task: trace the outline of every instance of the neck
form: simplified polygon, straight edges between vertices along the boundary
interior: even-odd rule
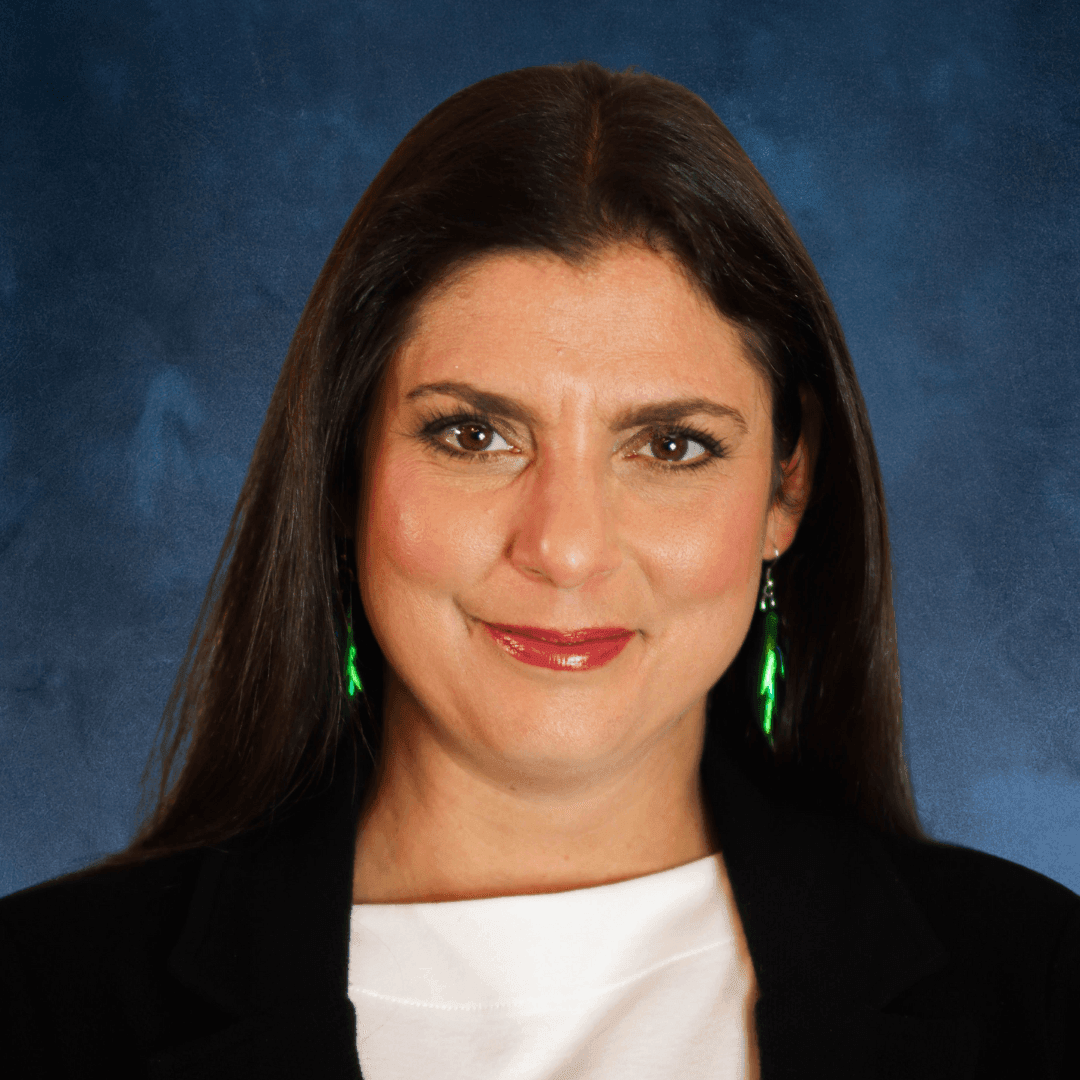
[[[563,783],[499,762],[497,768],[423,736],[431,727],[404,710],[386,710],[382,764],[358,831],[354,869],[353,903],[416,903],[564,891],[635,878],[685,864],[717,850],[710,835],[699,772],[704,725],[704,702],[677,719],[649,746],[639,750],[632,759],[578,771]]]

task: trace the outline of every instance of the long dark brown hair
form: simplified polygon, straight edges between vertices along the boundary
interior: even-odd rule
[[[381,375],[409,332],[418,303],[468,261],[502,250],[545,251],[579,265],[612,244],[634,241],[675,256],[720,312],[739,326],[772,391],[776,462],[790,456],[801,431],[812,425],[816,454],[812,497],[793,545],[772,570],[782,613],[788,677],[771,748],[756,729],[749,691],[753,629],[737,658],[709,695],[709,735],[778,787],[894,834],[921,835],[902,751],[901,702],[883,488],[866,411],[836,314],[802,244],[761,176],[714,112],[686,88],[642,72],[615,73],[583,63],[522,69],[492,77],[458,92],[429,113],[408,133],[359,200],[315,283],[290,346],[198,623],[167,706],[146,778],[152,806],[120,862],[222,841],[265,819],[319,777],[348,735],[375,761],[379,753],[382,659],[345,570],[357,505],[365,422]],[[364,693],[349,698],[342,674],[342,628],[351,601]]]

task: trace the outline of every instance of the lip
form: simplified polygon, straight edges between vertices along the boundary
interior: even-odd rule
[[[565,632],[544,628],[485,623],[484,627],[496,643],[505,651],[523,663],[554,670],[573,671],[587,671],[603,666],[616,658],[635,635],[633,631],[620,627],[596,627]]]

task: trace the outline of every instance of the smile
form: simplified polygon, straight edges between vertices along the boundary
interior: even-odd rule
[[[483,623],[484,627],[498,645],[513,657],[527,664],[556,670],[585,671],[600,667],[615,659],[634,636],[633,631],[617,627],[592,628],[568,632],[563,632],[541,628],[503,625]]]

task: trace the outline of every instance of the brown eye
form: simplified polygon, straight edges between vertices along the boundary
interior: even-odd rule
[[[710,451],[700,442],[687,436],[675,433],[665,433],[654,437],[647,443],[648,455],[657,460],[669,463],[677,463],[695,460],[705,457]]]
[[[683,436],[665,435],[652,439],[649,445],[653,457],[664,461],[680,461],[685,457],[690,441]]]
[[[476,422],[469,422],[453,425],[446,430],[446,439],[455,447],[470,453],[512,449],[505,439],[489,426]]]
[[[473,451],[486,449],[492,440],[493,432],[489,429],[476,424],[467,424],[453,429],[453,435],[462,449]]]

